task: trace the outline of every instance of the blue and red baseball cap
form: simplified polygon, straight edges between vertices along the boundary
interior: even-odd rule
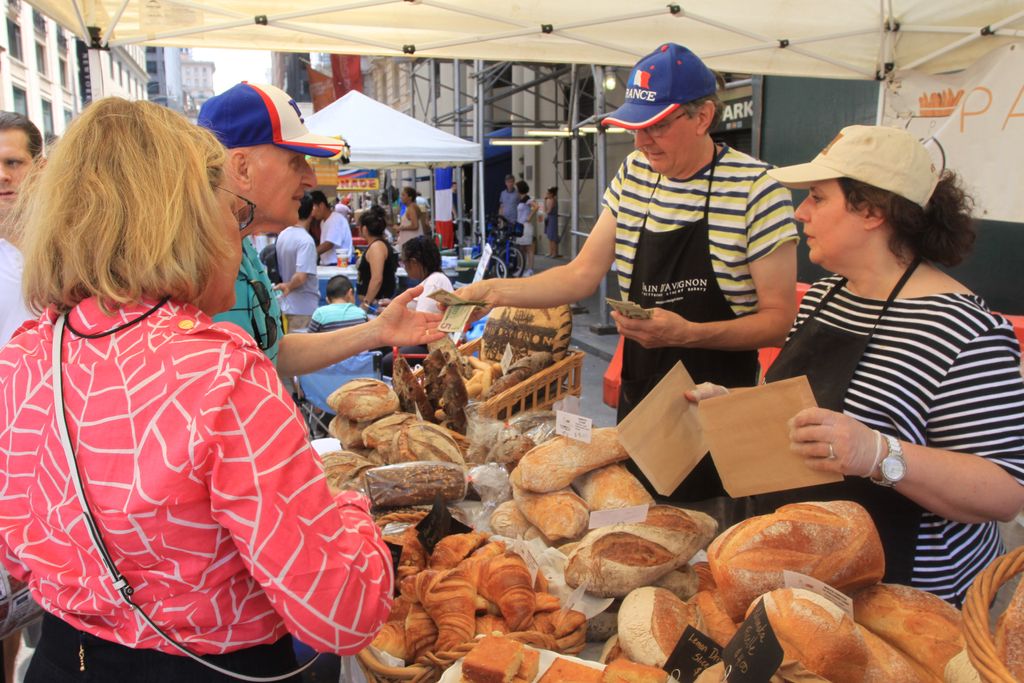
[[[713,72],[688,48],[674,43],[666,43],[642,59],[634,67],[626,85],[625,104],[602,119],[602,124],[608,126],[613,125],[632,130],[641,129],[659,122],[681,105],[714,94],[717,88],[717,81]]]
[[[198,124],[212,131],[223,145],[229,149],[267,144],[271,144],[314,157],[333,157],[345,151],[346,143],[342,140],[312,133],[306,127],[296,102],[286,93],[273,85],[252,83],[243,81],[224,92],[209,99],[203,104],[198,117]]]

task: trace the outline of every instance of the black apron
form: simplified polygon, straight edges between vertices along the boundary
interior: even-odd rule
[[[818,406],[838,412],[843,412],[845,397],[853,376],[877,326],[900,291],[920,263],[919,258],[909,266],[886,300],[872,328],[866,336],[824,325],[816,316],[846,283],[844,278],[824,295],[816,307],[793,333],[766,374],[766,383],[802,375],[807,376]],[[872,517],[882,540],[886,563],[885,582],[909,584],[912,573],[916,537],[924,509],[892,488],[874,484],[868,478],[847,477],[841,482],[756,496],[755,508],[758,514],[769,514],[783,504],[813,501],[852,500],[864,506]]]
[[[736,316],[718,285],[709,249],[709,210],[713,178],[719,152],[716,148],[708,170],[708,186],[703,215],[700,220],[670,232],[660,233],[646,230],[647,214],[640,225],[628,299],[645,308],[660,307],[697,323],[731,320]],[[756,352],[670,347],[646,349],[633,340],[625,339],[617,419],[622,420],[654,387],[677,362],[681,360],[695,383],[710,382],[730,387],[755,385],[758,373]],[[668,499],[676,502],[698,501],[727,495],[710,457],[706,456]],[[630,469],[647,484],[646,480],[630,460]],[[650,197],[653,202],[660,180],[660,176]]]

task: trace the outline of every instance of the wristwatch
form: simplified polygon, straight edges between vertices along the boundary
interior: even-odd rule
[[[874,483],[887,487],[892,487],[906,476],[907,468],[901,445],[897,439],[888,435],[883,435],[888,445],[888,454],[882,459],[879,469],[881,475],[879,479],[871,478]]]

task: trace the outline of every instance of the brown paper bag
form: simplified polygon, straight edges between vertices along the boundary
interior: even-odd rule
[[[844,477],[837,473],[816,471],[807,467],[804,458],[791,452],[788,422],[798,411],[817,405],[805,375],[766,384],[743,391],[700,401],[699,409],[704,436],[726,491],[734,498],[841,481]]]
[[[618,425],[619,442],[638,466],[640,470],[659,494],[669,496],[698,464],[707,452],[696,404],[687,401],[683,393],[695,389],[695,384],[681,362],[677,363],[655,387]]]

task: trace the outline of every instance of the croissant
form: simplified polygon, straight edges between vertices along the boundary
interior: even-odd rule
[[[427,554],[419,539],[417,529],[411,526],[398,536],[388,536],[383,539],[393,544],[402,546],[402,550],[396,572],[399,581],[409,576],[415,575],[427,567]]]
[[[493,635],[496,631],[506,635],[509,631],[508,626],[504,619],[499,616],[485,614],[476,618],[476,635]]]
[[[475,604],[476,590],[465,574],[459,569],[441,571],[433,570],[425,570],[412,578],[412,589],[421,605],[437,626],[438,635],[435,647],[435,652],[443,652],[471,640],[475,632]],[[406,590],[406,582],[403,581],[402,589]]]
[[[438,630],[432,619],[426,612],[421,605],[412,602],[405,620],[405,635],[407,659],[407,663],[419,660],[421,656],[433,648],[437,638]]]
[[[529,571],[521,557],[511,552],[507,552],[491,559],[481,566],[477,584],[477,589],[480,594],[497,605],[509,628],[513,631],[519,631],[525,629],[531,621],[536,604],[536,597]]]
[[[473,552],[471,557],[476,558],[490,558],[502,554],[507,549],[504,543],[500,541],[491,541]]]
[[[560,611],[538,613],[534,615],[533,628],[554,637],[559,652],[570,654],[577,654],[585,647],[586,639],[586,616],[576,610]]]
[[[383,652],[403,660],[403,662],[407,661],[408,653],[406,643],[406,629],[404,624],[396,621],[388,621],[378,633],[372,642],[372,646]]]
[[[542,612],[557,611],[561,606],[559,599],[555,596],[546,592],[537,592],[535,598],[535,613]]]
[[[401,595],[394,600],[393,606],[388,618],[388,622],[396,622],[400,624],[403,624],[413,602],[404,596]]]
[[[487,535],[479,532],[455,534],[441,539],[435,547],[428,564],[430,569],[451,569],[455,567],[485,542]]]

